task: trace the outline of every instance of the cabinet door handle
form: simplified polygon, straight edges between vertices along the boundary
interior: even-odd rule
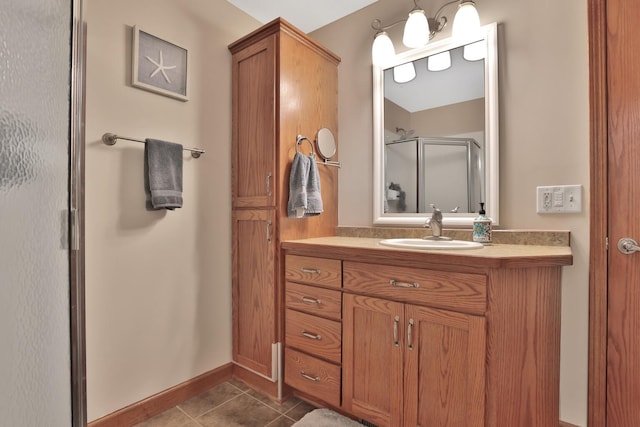
[[[272,225],[272,221],[267,221],[266,224],[266,238],[268,243],[270,243],[272,242],[271,229]]]
[[[409,350],[413,350],[413,338],[412,340],[413,330],[414,321],[415,320],[411,319],[409,321],[407,337],[408,339],[408,346]]]
[[[303,273],[314,274],[320,274],[321,272],[321,270],[319,269],[314,269],[302,267],[301,270]]]
[[[271,188],[271,182],[272,174],[270,171],[267,175],[266,180],[266,190],[267,196],[271,196],[272,195]]]
[[[412,288],[418,288],[420,287],[419,283],[413,282],[415,283],[413,283],[398,281],[391,279],[389,283],[390,285],[395,287]]]
[[[301,333],[304,337],[315,340],[320,340],[322,339],[321,335],[317,334],[313,334],[302,330]]]
[[[318,377],[313,377],[307,374],[303,371],[300,372],[300,373],[302,377],[306,379],[307,380],[315,382],[320,382],[320,378]]]
[[[399,316],[396,315],[394,319],[393,332],[393,334],[394,346],[399,347],[398,332],[399,323],[400,319]]]
[[[319,305],[321,304],[321,300],[319,299],[315,299],[304,296],[301,297],[302,302],[308,303],[311,304],[315,304]]]

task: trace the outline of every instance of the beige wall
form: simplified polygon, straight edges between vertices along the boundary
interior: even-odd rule
[[[587,2],[544,0],[533,2],[515,2],[507,0],[484,0],[477,3],[482,23],[499,22],[500,136],[500,208],[501,229],[559,229],[571,231],[574,265],[564,269],[563,280],[561,378],[561,419],[579,425],[586,426],[588,318],[588,138],[588,73]],[[412,6],[411,1],[381,0],[374,4],[313,33],[314,38],[342,57],[339,73],[339,136],[341,168],[339,195],[341,226],[370,226],[372,222],[372,186],[367,177],[372,176],[372,85],[370,52],[374,33],[370,26],[372,19],[378,18],[387,23],[403,18]],[[569,215],[542,215],[535,213],[536,185],[581,184],[584,189],[583,213]],[[444,1],[421,3],[431,16]],[[399,32],[393,29],[391,35],[397,50],[401,47]],[[450,16],[456,7],[448,7]]]
[[[412,136],[449,136],[477,132],[484,133],[485,120],[484,109],[485,105],[484,98],[477,99],[419,111],[411,113],[393,102],[384,98],[384,128],[389,133],[398,133],[395,128],[402,128],[408,132],[413,130]],[[463,124],[458,119],[459,117],[464,117]]]
[[[258,23],[223,0],[85,0],[87,29],[86,190],[86,310],[88,419],[93,420],[231,361],[231,239],[230,224],[231,57],[226,45],[258,27]],[[184,155],[184,208],[173,211],[148,212],[144,209],[143,170],[143,144],[121,141],[111,148],[102,144],[99,139],[105,131],[138,138],[154,137],[206,149],[207,153],[197,160]],[[131,29],[133,25],[189,49],[188,103],[130,87]]]
[[[484,98],[480,98],[475,100],[467,101],[436,108],[420,111],[411,115],[411,129],[415,129],[415,135],[424,136],[446,136],[467,133],[479,132],[484,133],[485,122],[484,107]],[[464,118],[461,124],[456,118]]]

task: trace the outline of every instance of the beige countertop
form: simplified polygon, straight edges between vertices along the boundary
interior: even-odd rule
[[[361,260],[369,262],[396,262],[403,261],[411,263],[448,264],[495,268],[519,268],[553,266],[565,266],[572,265],[573,260],[571,248],[567,246],[553,246],[531,245],[497,244],[488,245],[478,249],[449,250],[441,249],[432,250],[391,248],[380,244],[380,238],[334,236],[307,239],[283,241],[282,248],[286,251],[290,251],[307,256],[315,256],[357,261]]]

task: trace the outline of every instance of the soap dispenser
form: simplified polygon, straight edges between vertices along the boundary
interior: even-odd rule
[[[488,217],[486,215],[484,208],[484,203],[481,202],[480,205],[479,216],[474,219],[473,226],[473,241],[485,244],[490,244],[492,241],[492,220]]]

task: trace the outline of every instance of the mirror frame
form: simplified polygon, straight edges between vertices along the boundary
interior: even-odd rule
[[[373,221],[374,225],[410,226],[423,225],[430,213],[385,214],[383,207],[384,182],[385,178],[384,167],[384,71],[389,68],[484,39],[486,40],[485,73],[485,130],[484,153],[485,179],[485,208],[495,225],[499,224],[499,135],[497,23],[492,23],[481,27],[479,32],[463,39],[449,38],[398,54],[389,63],[382,66],[373,65]],[[443,212],[443,226],[448,227],[464,228],[473,226],[473,220],[477,213],[466,213],[452,214]]]

